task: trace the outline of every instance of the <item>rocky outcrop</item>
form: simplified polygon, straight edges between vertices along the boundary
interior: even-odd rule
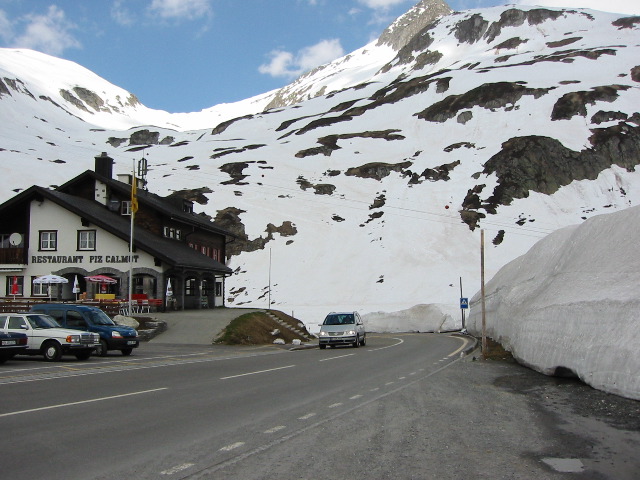
[[[479,184],[470,189],[462,205],[461,218],[472,230],[477,227],[478,221],[486,215],[479,210],[495,214],[499,205],[509,205],[515,199],[528,197],[530,190],[549,195],[555,193],[560,187],[568,185],[575,180],[596,179],[602,171],[615,165],[631,171],[640,163],[640,128],[622,122],[611,127],[593,130],[590,138],[591,148],[578,152],[568,149],[554,138],[535,136],[515,137],[502,144],[502,150],[486,162],[482,173],[488,176],[494,174],[498,179],[498,184],[490,195],[483,199],[479,197],[486,185]]]
[[[481,85],[463,94],[450,96],[439,102],[433,104],[415,115],[419,118],[429,121],[442,123],[456,116],[462,110],[468,110],[475,106],[479,106],[488,109],[504,108],[509,109],[514,108],[515,104],[525,95],[537,98],[548,93],[553,88],[529,88],[524,86],[522,82],[518,83],[508,82],[500,82]]]
[[[254,239],[250,239],[246,233],[244,224],[242,222],[240,216],[246,211],[233,207],[229,207],[218,211],[214,219],[214,223],[220,227],[234,234],[236,237],[233,242],[227,243],[226,249],[228,257],[235,256],[243,252],[249,252],[264,249],[265,245],[274,239],[276,233],[283,237],[289,237],[297,234],[297,229],[291,221],[285,221],[278,227],[269,222],[265,229],[266,235],[258,237]]]
[[[404,47],[409,43],[428,26],[441,17],[450,14],[452,11],[448,4],[441,0],[422,0],[406,13],[393,22],[388,28],[384,30],[378,40],[377,45],[390,45],[394,50],[398,51]]]

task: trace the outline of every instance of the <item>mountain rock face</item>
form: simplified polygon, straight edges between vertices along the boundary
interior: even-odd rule
[[[198,192],[203,212],[239,236],[230,247],[233,276],[228,279],[228,306],[266,307],[268,297],[274,307],[287,311],[315,326],[329,310],[358,310],[366,314],[370,330],[404,330],[403,316],[411,317],[411,330],[426,331],[460,328],[459,297],[479,290],[480,229],[488,233],[487,278],[549,233],[593,216],[640,205],[640,72],[640,18],[583,10],[500,7],[447,14],[444,2],[421,2],[392,25],[378,41],[303,76],[285,88],[240,103],[191,114],[157,113],[135,102],[134,97],[76,65],[29,51],[0,50],[0,146],[2,201],[33,184],[58,185],[91,166],[96,153],[107,150],[124,173],[131,168],[131,160],[145,154],[149,164],[148,185],[154,193]]]
[[[453,12],[446,2],[439,0],[422,0],[404,15],[400,17],[387,28],[383,31],[376,44],[377,46],[384,45],[390,45],[394,50],[398,51],[406,45],[422,30],[430,25],[440,18]]]

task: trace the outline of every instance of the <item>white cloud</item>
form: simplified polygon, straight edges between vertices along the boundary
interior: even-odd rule
[[[633,15],[640,15],[640,2],[637,0],[609,0],[605,1],[601,0],[519,0],[517,3],[521,5],[536,5],[549,7],[584,8],[609,12]]]
[[[293,53],[281,50],[275,50],[270,53],[271,61],[267,64],[263,64],[258,69],[260,73],[270,75],[274,77],[284,77],[293,78],[316,67],[330,62],[344,55],[344,50],[341,45],[339,39],[332,39],[328,40],[323,40],[316,44],[302,49],[294,57]]]
[[[4,41],[8,41],[13,37],[12,30],[13,32],[13,27],[11,22],[4,11],[0,9],[0,36]]]
[[[36,15],[34,14],[26,15],[22,20],[26,22],[26,26],[23,34],[13,38],[12,43],[14,47],[27,48],[40,51],[52,55],[61,55],[67,48],[80,48],[82,44],[69,32],[77,27],[76,25],[66,19],[64,11],[60,9],[55,5],[51,5],[45,15]]]
[[[114,21],[118,24],[124,26],[129,26],[134,24],[135,20],[134,16],[129,9],[125,7],[125,0],[116,0],[113,4],[111,10],[111,16]]]
[[[407,0],[358,0],[358,2],[369,8],[377,10],[382,9],[382,10],[390,8],[407,2]]]
[[[182,19],[193,20],[205,16],[210,16],[212,13],[211,0],[153,0],[149,8],[152,13],[156,14],[165,19]]]

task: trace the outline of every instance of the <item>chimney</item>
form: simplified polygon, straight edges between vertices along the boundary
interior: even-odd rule
[[[110,179],[112,178],[114,160],[108,156],[106,152],[102,152],[101,155],[95,157],[95,173],[107,178]]]

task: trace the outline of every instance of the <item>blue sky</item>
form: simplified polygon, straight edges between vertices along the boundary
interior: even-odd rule
[[[133,93],[148,107],[175,112],[197,111],[221,103],[238,101],[285,85],[305,71],[360,48],[379,35],[384,28],[419,0],[90,0],[0,0],[0,47],[30,48],[79,63],[112,83]],[[579,6],[640,14],[639,0],[513,0],[448,0],[448,4],[455,10],[486,7],[509,3]]]

